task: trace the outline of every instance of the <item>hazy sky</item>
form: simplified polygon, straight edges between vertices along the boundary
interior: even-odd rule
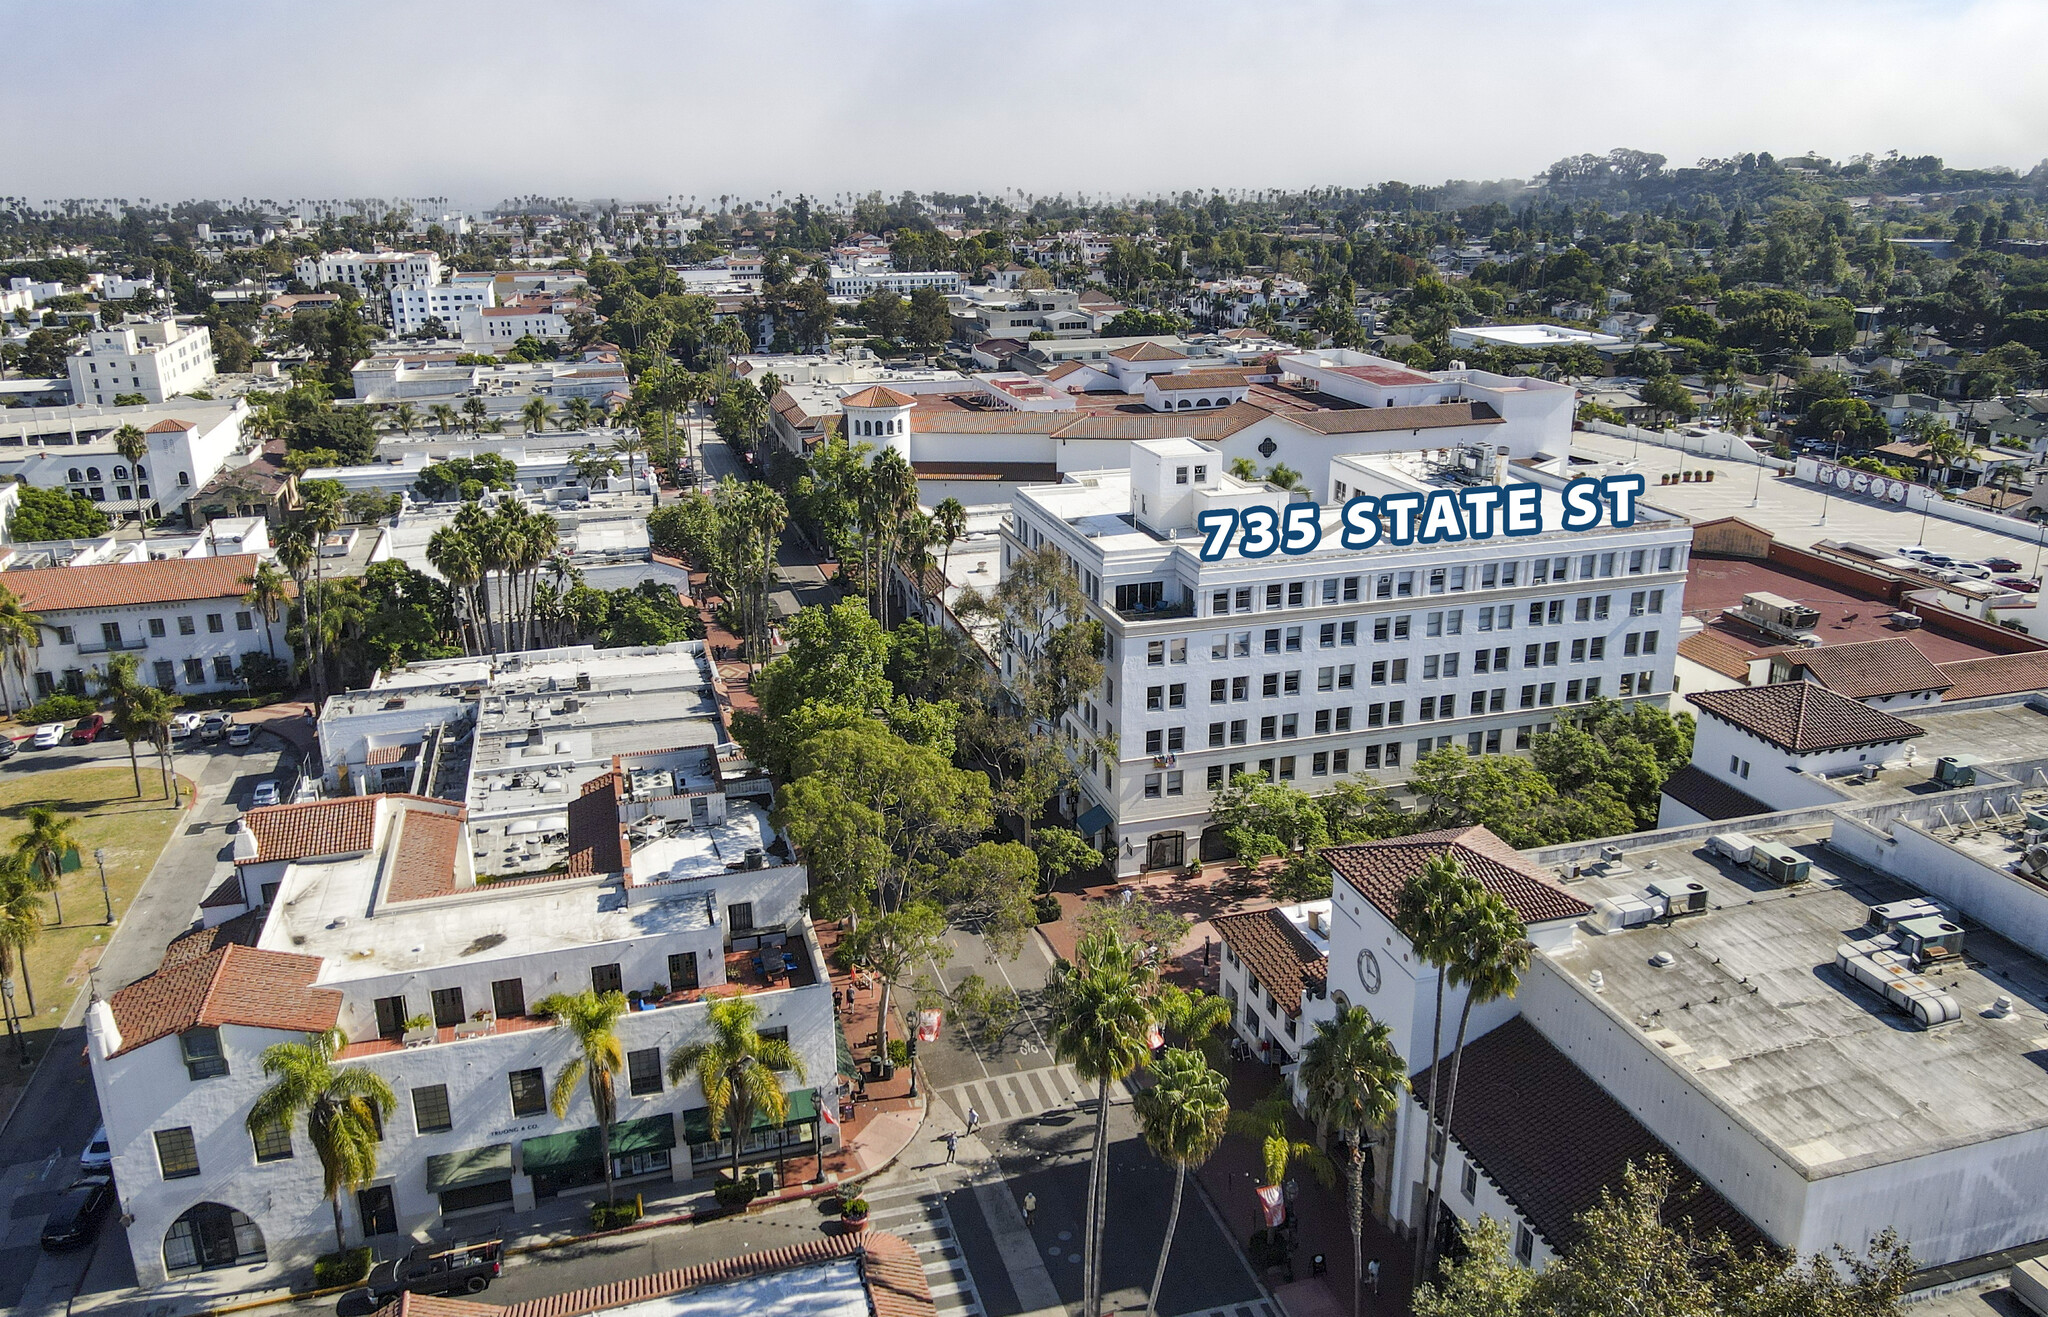
[[[2048,4],[2038,0],[1617,0],[1340,2],[776,0],[656,3],[652,0],[220,2],[216,0],[0,0],[0,46],[10,50],[0,118],[0,193],[31,197],[316,197],[442,195],[476,206],[514,195],[757,197],[860,189],[1100,193],[1528,176],[1562,155],[1626,145],[1665,153],[1675,164],[1748,150],[1937,153],[1955,164],[2032,166],[2048,154],[2048,81],[2033,65],[2048,42]]]

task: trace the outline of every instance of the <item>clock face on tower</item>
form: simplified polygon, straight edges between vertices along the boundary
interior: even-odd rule
[[[1362,949],[1359,954],[1357,964],[1359,976],[1365,991],[1370,994],[1377,993],[1381,985],[1381,971],[1374,953],[1369,949]]]

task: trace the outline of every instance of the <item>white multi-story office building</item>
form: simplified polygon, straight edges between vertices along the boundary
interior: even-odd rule
[[[294,265],[295,276],[303,283],[316,288],[325,283],[336,282],[347,284],[373,305],[387,289],[404,286],[433,286],[442,282],[441,261],[434,251],[357,253],[351,249],[300,258]]]
[[[112,404],[123,394],[137,394],[152,404],[205,387],[216,375],[209,329],[195,322],[167,319],[159,321],[130,321],[112,329],[94,331],[88,337],[86,349],[67,358],[74,402],[81,404]]]
[[[964,286],[963,277],[954,270],[898,271],[880,263],[850,268],[835,266],[830,269],[827,285],[829,295],[836,298],[858,300],[878,291],[890,291],[906,297],[920,288],[935,288],[944,293],[958,293]]]
[[[1081,748],[1080,831],[1113,844],[1120,873],[1177,865],[1196,857],[1214,792],[1240,772],[1256,773],[1312,791],[1346,777],[1396,784],[1427,750],[1456,744],[1475,754],[1514,753],[1575,708],[1602,697],[1665,702],[1669,696],[1691,528],[1687,519],[1636,501],[1632,524],[1617,525],[1609,502],[1589,530],[1561,530],[1565,479],[1518,468],[1513,478],[1537,488],[1541,531],[1449,542],[1342,547],[1341,505],[1353,497],[1419,496],[1479,483],[1458,461],[1434,469],[1418,453],[1332,459],[1315,549],[1248,559],[1233,538],[1223,559],[1205,562],[1197,518],[1208,510],[1305,507],[1296,495],[1226,475],[1216,449],[1184,438],[1131,443],[1131,469],[1069,474],[1061,484],[1021,487],[1006,528],[1006,569],[1021,554],[1053,545],[1079,579],[1107,633],[1107,680],[1075,709],[1066,731]],[[1480,467],[1501,485],[1500,467]]]
[[[712,1003],[739,996],[759,1008],[758,1029],[790,1040],[806,1072],[780,1076],[790,1104],[786,1126],[759,1119],[740,1136],[743,1163],[836,1146],[837,1127],[817,1112],[837,1097],[832,985],[802,901],[808,884],[767,825],[765,782],[722,757],[701,644],[636,651],[571,650],[420,665],[329,703],[320,725],[331,789],[369,792],[251,811],[196,929],[173,942],[158,970],[91,1007],[87,1043],[138,1278],[145,1287],[204,1268],[298,1263],[334,1247],[334,1223],[304,1126],[250,1135],[246,1117],[269,1082],[260,1065],[265,1047],[336,1027],[346,1036],[336,1063],[375,1071],[395,1090],[374,1180],[339,1204],[347,1238],[402,1247],[401,1236],[428,1227],[454,1227],[598,1185],[605,1173],[594,1113],[582,1084],[564,1118],[553,1116],[546,1097],[576,1045],[539,1011],[549,994],[622,991],[633,1005],[617,1024],[626,1064],[617,1076],[611,1169],[626,1185],[691,1180],[730,1162],[732,1132],[713,1138],[695,1080],[669,1081],[665,1066],[677,1048],[709,1037]]]
[[[18,479],[37,488],[62,489],[87,498],[110,515],[170,516],[184,511],[191,497],[231,461],[250,452],[255,441],[241,429],[249,410],[244,400],[180,400],[164,405],[15,409],[0,413],[0,479]],[[149,451],[133,468],[116,449],[113,436],[126,424],[144,431]]]
[[[31,653],[30,689],[37,699],[60,691],[84,695],[112,655],[134,653],[142,680],[175,692],[242,691],[239,669],[248,654],[289,656],[283,615],[271,623],[244,600],[259,556],[238,554],[213,557],[47,568],[9,573],[6,584],[25,608],[40,619],[41,643]]]
[[[470,311],[478,311],[495,305],[493,285],[487,281],[443,284],[393,286],[389,293],[393,331],[400,335],[416,334],[430,319],[438,319],[450,338],[458,334],[463,316]]]
[[[497,351],[513,348],[521,338],[530,336],[543,340],[561,340],[569,338],[570,326],[565,315],[545,307],[510,306],[477,308],[463,312],[460,319],[460,334],[465,346]]]

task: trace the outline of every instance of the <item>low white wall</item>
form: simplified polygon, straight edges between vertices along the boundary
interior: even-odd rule
[[[1837,821],[1827,844],[1871,868],[1894,876],[1950,905],[1969,918],[1997,930],[2002,936],[2039,956],[2048,956],[2048,891],[1967,854],[1908,820],[1893,821],[1888,834],[1852,819]]]
[[[1688,435],[1679,430],[1655,430],[1633,425],[1620,425],[1594,420],[1579,423],[1585,431],[1645,443],[1708,457],[1770,467],[1782,473],[1792,468],[1792,462],[1757,451],[1742,437],[1722,431],[1712,431],[1700,436]]]
[[[2048,524],[2038,525],[1954,500],[1948,500],[1927,486],[1908,483],[1904,503],[1873,499],[1831,487],[1832,497],[1858,503],[1904,509],[1910,513],[1922,513],[2001,534],[2029,544],[2048,544]],[[1802,482],[1818,485],[1819,462],[1811,457],[1802,457],[1796,460],[1792,474]]]

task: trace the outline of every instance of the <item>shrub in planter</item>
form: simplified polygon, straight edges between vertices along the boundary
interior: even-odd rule
[[[870,1210],[869,1202],[861,1197],[853,1197],[842,1201],[840,1211],[841,1219],[850,1224],[864,1223],[868,1217]]]
[[[53,694],[21,710],[16,719],[25,724],[70,721],[87,715],[97,710],[97,701],[87,697],[65,694]]]
[[[371,1265],[371,1250],[367,1245],[356,1248],[325,1254],[317,1257],[312,1268],[315,1288],[329,1288],[356,1284],[367,1276]]]
[[[902,1039],[890,1039],[888,1046],[890,1060],[892,1065],[899,1067],[907,1065],[909,1061],[909,1051],[907,1042]]]
[[[713,1190],[715,1200],[722,1208],[740,1208],[748,1204],[758,1193],[757,1183],[751,1179],[743,1179],[738,1182],[723,1180],[715,1184]]]
[[[1048,892],[1034,897],[1034,918],[1041,924],[1056,922],[1062,917],[1061,907],[1056,897]]]
[[[608,1204],[595,1202],[591,1204],[591,1220],[593,1229],[599,1231],[614,1229],[633,1224],[643,1216],[643,1203],[637,1194],[632,1201]]]

